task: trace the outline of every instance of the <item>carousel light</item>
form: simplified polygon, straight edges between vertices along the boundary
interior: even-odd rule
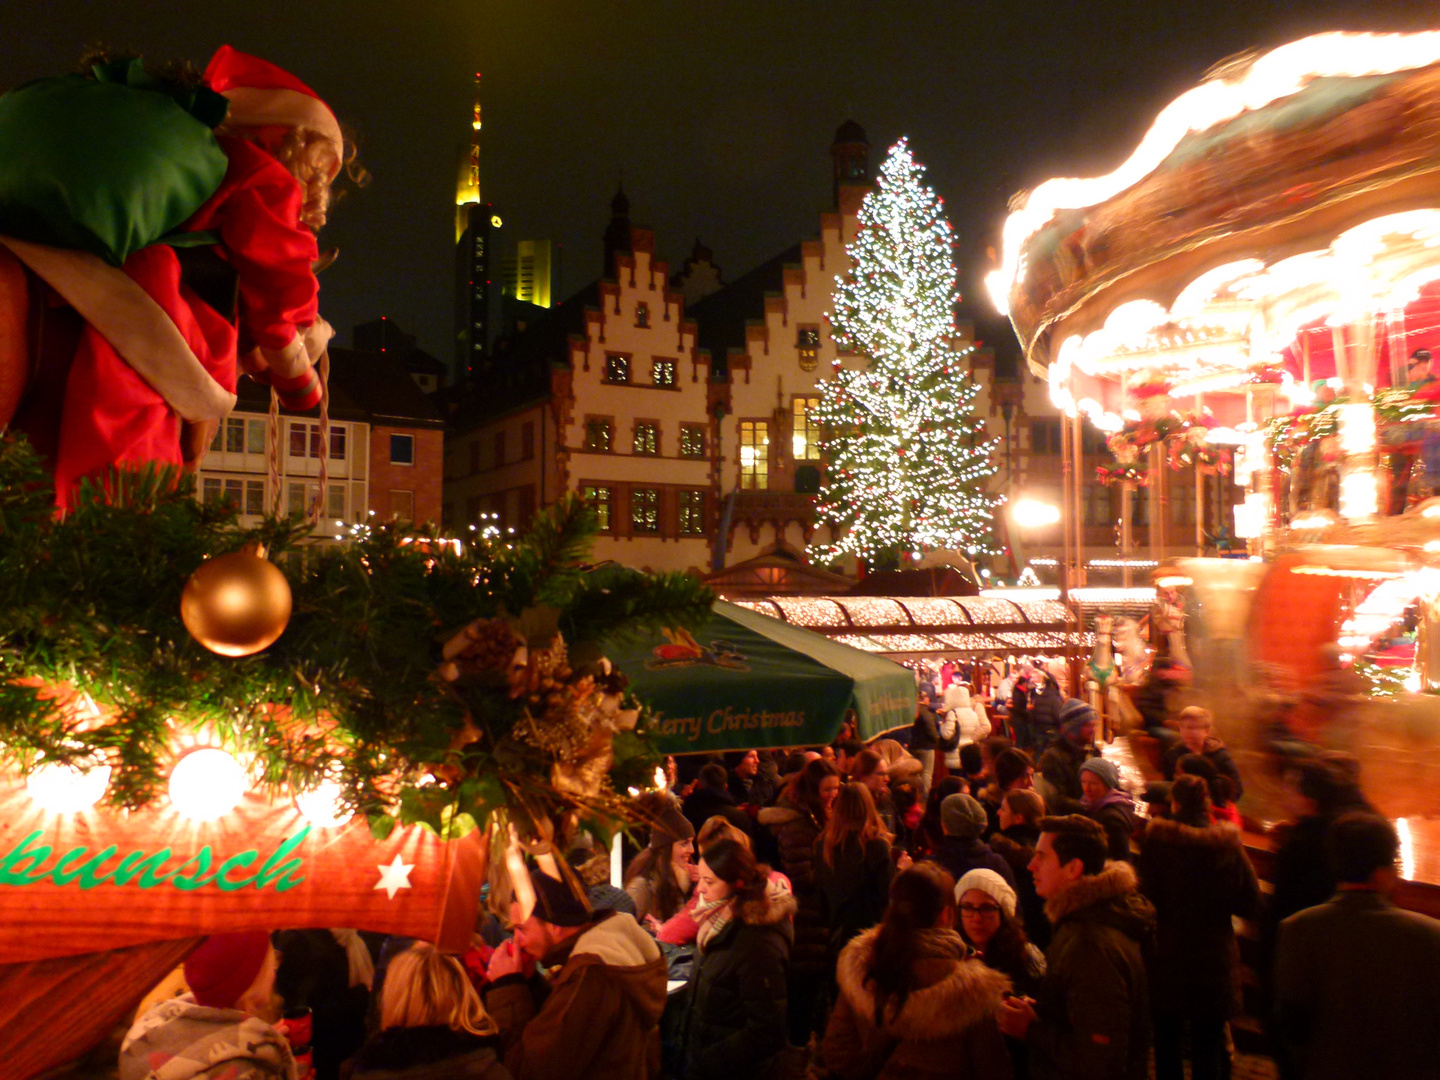
[[[1023,498],[1012,504],[1012,515],[1016,524],[1022,528],[1036,528],[1054,525],[1060,521],[1061,513],[1058,507],[1028,498]]]
[[[332,780],[325,780],[315,788],[296,796],[295,803],[298,810],[311,825],[320,829],[341,827],[354,816],[353,811],[344,809],[341,800],[341,790],[339,784]]]
[[[1327,528],[1338,523],[1339,518],[1333,511],[1322,510],[1296,516],[1290,523],[1291,528],[1297,530],[1315,530]]]
[[[72,765],[59,763],[47,763],[39,766],[26,779],[27,792],[35,803],[51,813],[66,814],[82,812],[91,808],[103,797],[111,775],[111,766],[100,765],[85,771]]]
[[[1182,587],[1187,587],[1193,585],[1193,579],[1187,576],[1179,575],[1166,575],[1156,579],[1154,584],[1157,588],[1168,589]]]
[[[1405,690],[1412,693],[1416,693],[1420,691],[1421,687],[1421,678],[1418,670],[1412,669],[1405,676],[1402,683]]]
[[[1268,498],[1262,493],[1252,493],[1247,495],[1243,503],[1238,503],[1233,506],[1234,532],[1238,539],[1254,539],[1263,535],[1269,508]]]
[[[1416,864],[1413,838],[1408,820],[1403,817],[1395,820],[1396,831],[1399,842],[1400,869],[1401,877],[1406,880],[1413,880],[1416,872]]]
[[[1207,430],[1205,441],[1211,445],[1236,446],[1243,444],[1246,440],[1245,434],[1229,427],[1217,427]]]
[[[1427,553],[1433,553],[1440,552],[1440,540],[1432,540],[1426,542],[1423,546],[1423,550]]]
[[[217,748],[200,748],[187,754],[174,766],[169,783],[169,794],[173,806],[182,816],[198,822],[214,820],[234,809],[239,803],[248,786],[245,770],[231,754]]]
[[[1340,511],[1342,516],[1350,520],[1369,518],[1377,515],[1379,506],[1376,475],[1369,469],[1356,469],[1343,476],[1340,483]]]

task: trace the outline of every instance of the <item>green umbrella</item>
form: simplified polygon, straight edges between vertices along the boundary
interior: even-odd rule
[[[833,741],[848,710],[854,710],[862,740],[912,723],[916,712],[916,685],[910,671],[892,662],[728,602],[716,601],[708,620],[694,632],[672,630],[607,646],[606,654],[630,680],[632,690],[654,713],[648,732],[661,753],[685,753],[820,744]]]

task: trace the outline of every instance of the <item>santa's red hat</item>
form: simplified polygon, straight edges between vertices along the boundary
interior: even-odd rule
[[[333,145],[336,172],[343,157],[343,140],[338,122],[328,107],[310,87],[278,66],[225,45],[216,52],[206,69],[205,80],[212,89],[226,97],[230,103],[227,119],[241,125],[257,127],[274,125],[303,128],[320,134]]]

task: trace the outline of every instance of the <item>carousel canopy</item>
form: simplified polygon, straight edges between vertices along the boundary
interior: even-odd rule
[[[988,280],[993,297],[1011,318],[1033,369],[1048,377],[1056,405],[1091,416],[1102,429],[1117,430],[1129,419],[1124,387],[1138,380],[1161,381],[1170,397],[1201,396],[1217,424],[1233,424],[1247,418],[1241,390],[1258,382],[1279,384],[1303,404],[1314,380],[1336,378],[1356,389],[1402,382],[1400,359],[1440,335],[1440,72],[1440,31],[1414,34],[1324,34],[1220,65],[1206,81],[1169,105],[1127,161],[1107,177],[1050,180],[1029,194],[1006,222],[1004,265]]]

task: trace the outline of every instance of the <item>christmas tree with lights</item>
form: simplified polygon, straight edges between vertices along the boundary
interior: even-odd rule
[[[830,562],[850,554],[874,567],[895,566],[911,553],[954,548],[972,557],[997,553],[992,544],[992,514],[999,500],[986,492],[986,480],[994,474],[993,441],[984,439],[983,426],[969,411],[978,388],[967,372],[973,345],[957,349],[954,304],[958,299],[951,230],[939,199],[923,182],[923,171],[903,138],[889,150],[874,191],[867,195],[859,212],[857,239],[849,246],[850,272],[838,280],[830,320],[838,351],[866,357],[864,369],[844,368],[837,359],[833,378],[821,382],[817,418],[822,428],[827,466],[817,505],[820,520],[829,524],[835,542],[813,548],[815,557]]]

